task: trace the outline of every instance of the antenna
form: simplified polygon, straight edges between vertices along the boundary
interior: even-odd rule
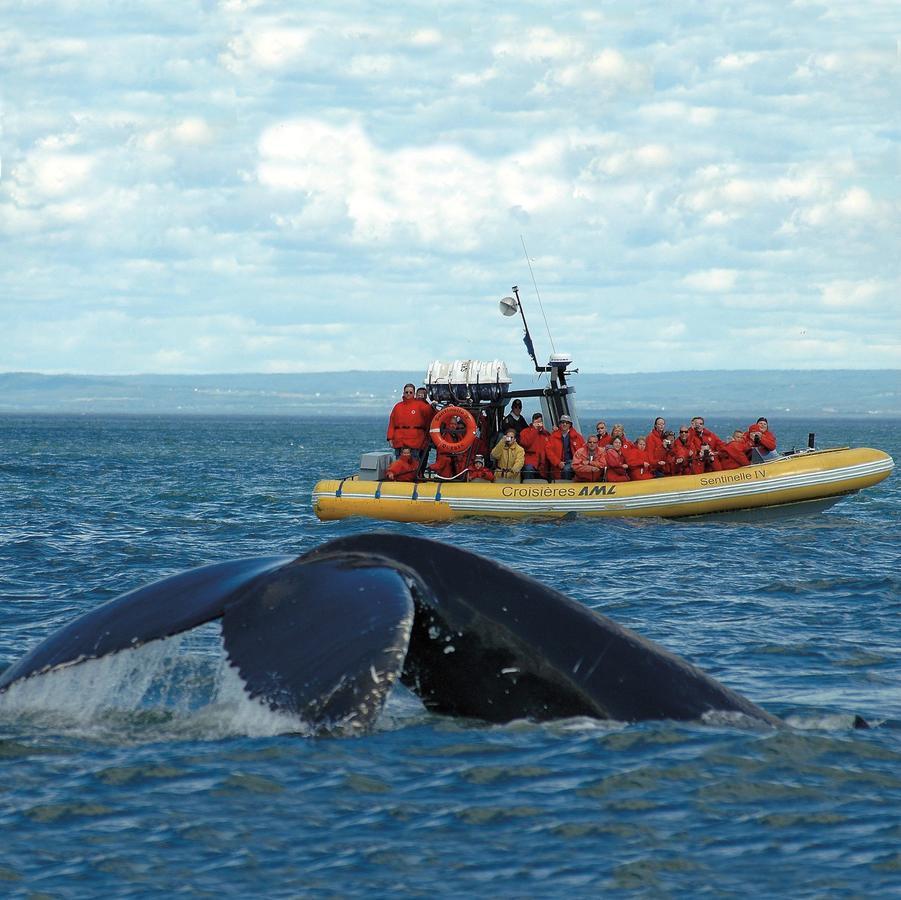
[[[556,353],[548,322],[543,306],[529,256],[522,235],[520,235],[525,257],[529,268],[539,305],[544,321],[553,353]]]

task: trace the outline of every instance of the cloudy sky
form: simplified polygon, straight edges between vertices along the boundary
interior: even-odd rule
[[[517,320],[500,317],[496,301],[519,284],[539,354],[569,351],[584,371],[617,372],[723,368],[901,368],[901,5],[895,0],[775,0],[771,2],[483,2],[374,4],[333,0],[318,11],[262,0],[1,2],[0,369],[84,373],[325,371],[356,368],[422,370],[435,358],[505,358],[515,372],[528,369]],[[527,251],[550,327],[546,330],[522,244]]]

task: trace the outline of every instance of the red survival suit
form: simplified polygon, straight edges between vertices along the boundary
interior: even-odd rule
[[[745,434],[745,436],[751,447],[757,446],[762,453],[775,451],[777,442],[775,434],[768,429],[763,431],[759,422],[749,426]],[[758,442],[754,442],[754,434],[759,434],[760,438]]]
[[[416,477],[420,462],[411,456],[407,457],[402,456],[389,466],[387,471],[387,475],[390,480],[401,482],[411,482],[416,481]]]
[[[546,448],[546,457],[554,478],[561,478],[564,450],[562,432],[559,426],[548,437]],[[581,434],[571,427],[569,431],[570,448],[574,459],[576,451],[586,446],[585,440]]]
[[[667,466],[668,470],[667,474],[676,475],[682,475],[691,474],[694,454],[691,448],[691,444],[687,437],[684,443],[681,437],[677,437],[667,452]]]
[[[429,429],[434,412],[430,404],[414,397],[401,400],[393,408],[390,415],[387,430],[387,441],[396,449],[406,446],[416,450],[423,451],[429,447]]]
[[[641,449],[636,445],[632,445],[628,447],[624,446],[622,455],[629,467],[628,473],[630,480],[646,480],[654,477],[651,463],[648,456],[646,449]]]
[[[621,453],[614,449],[612,445],[608,445],[605,449],[607,467],[606,474],[606,481],[611,482],[625,482],[630,480],[626,463],[623,455],[624,449]]]
[[[532,466],[540,475],[547,477],[547,445],[550,435],[545,429],[540,431],[531,425],[521,431],[518,442],[525,452],[524,466]]]
[[[598,447],[592,456],[587,445],[577,450],[572,463],[575,481],[584,482],[596,482],[604,480],[604,473],[606,466],[606,456],[604,448]]]
[[[655,429],[652,429],[646,437],[646,450],[648,457],[652,464],[653,469],[662,469],[659,463],[665,459],[665,449],[663,445],[663,435]]]
[[[484,465],[477,467],[473,465],[469,467],[468,480],[471,482],[479,480],[494,482],[495,478],[494,473]]]
[[[734,440],[723,444],[716,454],[720,470],[729,470],[738,468],[748,464],[752,445],[747,440],[744,435],[740,440]]]

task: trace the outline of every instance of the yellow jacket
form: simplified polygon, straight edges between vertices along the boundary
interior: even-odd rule
[[[490,455],[497,462],[497,470],[504,476],[519,474],[524,464],[525,458],[525,450],[515,441],[508,446],[502,437],[497,445],[493,448]]]

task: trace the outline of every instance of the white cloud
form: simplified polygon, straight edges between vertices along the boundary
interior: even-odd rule
[[[683,283],[689,288],[705,292],[727,292],[734,289],[737,278],[737,272],[726,269],[712,269],[690,273],[682,279]]]
[[[882,301],[890,302],[890,285],[874,279],[861,282],[857,282],[841,280],[821,285],[820,288],[823,306],[835,309],[854,309],[871,306]],[[895,286],[895,295],[897,298],[901,284]]]
[[[587,370],[609,367],[608,334],[616,334],[618,358],[637,371],[670,365],[730,366],[743,350],[741,331],[759,329],[776,365],[802,365],[828,344],[830,365],[897,365],[899,321],[896,261],[901,232],[898,180],[896,9],[889,3],[779,6],[780,28],[770,28],[774,4],[744,7],[723,21],[652,0],[602,13],[586,2],[551,20],[529,5],[500,4],[492,16],[464,7],[447,16],[419,6],[371,13],[361,7],[287,7],[258,0],[231,0],[172,11],[159,1],[131,10],[126,28],[110,4],[90,9],[62,0],[37,17],[31,4],[11,5],[0,33],[0,57],[4,62],[4,153],[0,178],[0,325],[4,358],[17,368],[56,368],[63,347],[67,368],[101,371],[294,367],[394,365],[425,296],[433,315],[419,322],[416,341],[427,357],[443,346],[448,318],[480,323],[455,335],[454,346],[469,355],[522,354],[518,334],[489,320],[510,282],[527,280],[519,235],[526,239],[552,326]],[[326,331],[341,321],[365,322],[363,338]],[[808,343],[780,338],[773,320],[782,318]]]
[[[304,57],[310,46],[313,36],[312,30],[304,28],[280,27],[272,27],[244,32],[230,41],[226,51],[221,58],[223,65],[239,75],[249,69],[276,70],[290,66]]]
[[[480,246],[486,228],[495,229],[507,220],[512,206],[534,214],[566,202],[567,190],[557,175],[567,144],[554,140],[540,141],[525,150],[493,162],[480,158],[459,146],[443,144],[387,150],[376,146],[358,124],[332,125],[316,120],[295,120],[267,129],[260,141],[259,181],[267,187],[297,191],[309,198],[315,217],[311,220],[300,210],[280,221],[299,227],[321,225],[330,214],[335,222],[347,217],[355,241],[372,244],[398,240],[466,251]]]

